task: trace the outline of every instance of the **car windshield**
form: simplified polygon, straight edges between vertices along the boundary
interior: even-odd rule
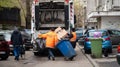
[[[25,32],[29,34],[30,36],[31,34],[31,30],[29,29],[25,29]]]
[[[103,31],[90,31],[89,33],[89,37],[100,37],[107,36],[107,32]]]
[[[114,35],[120,35],[120,31],[116,30],[111,30],[111,32],[110,33]]]
[[[82,28],[78,28],[74,31],[76,31],[76,33],[83,33],[83,29]]]
[[[5,36],[5,40],[10,41],[11,35],[12,34],[6,33],[3,35]]]

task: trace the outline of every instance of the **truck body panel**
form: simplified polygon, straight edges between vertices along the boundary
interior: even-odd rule
[[[75,17],[74,16],[74,11],[73,14],[69,12],[71,12],[70,8],[71,9],[74,10],[74,8],[71,8],[69,5],[69,0],[51,0],[53,1],[49,0],[40,0],[36,3],[37,2],[33,2],[32,11],[32,16],[31,20],[32,18],[31,22],[32,26],[31,24],[32,37],[32,41],[31,41],[33,44],[33,51],[36,56],[37,52],[38,52],[42,52],[38,50],[38,51],[36,49],[38,45],[37,45],[35,40],[38,38],[38,34],[41,33],[45,33],[49,31],[51,29],[49,28],[54,28],[61,27],[65,29],[67,31],[71,30],[70,29],[70,25],[74,26],[73,22],[72,22],[69,20],[72,19],[72,21],[75,19],[73,18],[73,19],[69,16],[73,15],[72,17]],[[70,2],[72,2],[71,0]],[[71,3],[70,4],[71,6]]]

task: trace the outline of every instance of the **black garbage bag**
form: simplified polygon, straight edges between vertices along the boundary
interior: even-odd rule
[[[44,48],[45,50],[45,40],[41,38],[37,38],[36,41],[37,44],[39,48],[43,50]]]
[[[21,55],[25,54],[25,47],[22,45],[20,45],[20,53]]]

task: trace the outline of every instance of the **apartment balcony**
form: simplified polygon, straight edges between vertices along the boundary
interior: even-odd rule
[[[109,17],[116,16],[120,16],[120,11],[93,11],[95,12],[91,12],[88,16],[87,18],[89,18],[87,19],[91,18],[104,17]]]

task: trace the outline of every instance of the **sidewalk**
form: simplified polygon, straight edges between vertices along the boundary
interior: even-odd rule
[[[93,66],[94,67],[120,67],[120,64],[119,66],[116,60],[116,51],[117,51],[114,47],[113,49],[113,53],[111,55],[110,53],[108,57],[104,57],[104,55],[102,55],[102,58],[93,58],[89,55],[91,54],[85,54],[84,51],[83,46],[79,46],[78,44],[78,46],[81,51],[88,59]]]
[[[77,45],[81,51],[89,61],[92,65],[94,67],[100,67],[94,59],[93,61],[93,59],[89,54],[85,54],[83,48],[84,47],[79,46],[78,42]]]

